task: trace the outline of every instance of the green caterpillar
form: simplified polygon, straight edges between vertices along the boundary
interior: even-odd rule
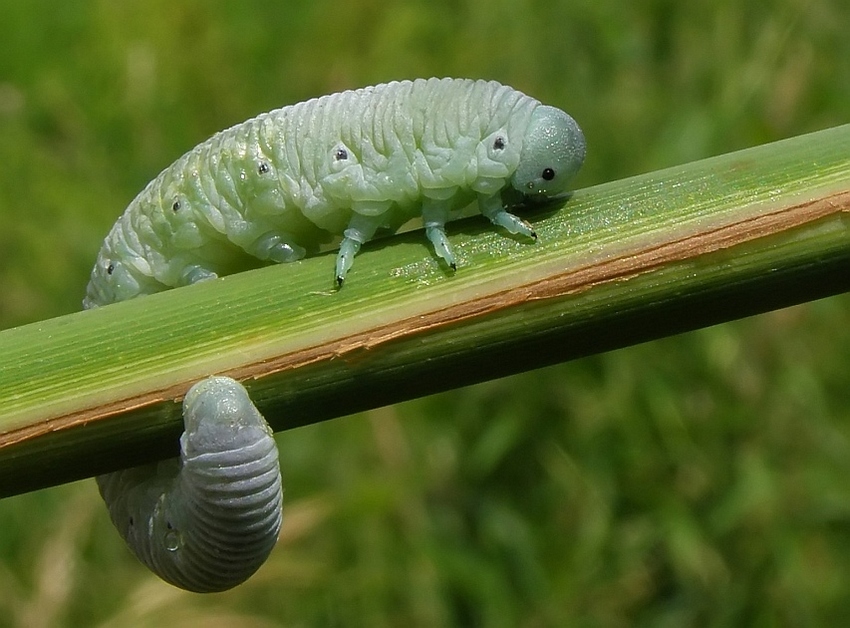
[[[519,194],[529,199],[561,196],[584,161],[586,146],[582,132],[571,116],[500,83],[462,79],[419,79],[379,85],[322,97],[269,112],[214,135],[166,168],[134,199],[106,237],[94,267],[83,304],[86,309],[215,278],[245,267],[250,259],[283,263],[301,259],[332,239],[342,236],[333,279],[341,287],[360,247],[380,229],[392,232],[413,217],[420,216],[435,254],[455,270],[455,256],[445,235],[445,225],[461,208],[476,200],[482,215],[511,234],[537,238],[530,225],[504,208],[506,200]],[[219,396],[234,412],[262,420],[241,385],[229,379],[212,378],[199,384],[204,394],[189,392],[184,403],[183,464],[156,465],[99,478],[100,487],[117,527],[138,556],[165,580],[194,591],[220,590],[239,583],[262,564],[277,535],[281,518],[245,517],[242,523],[266,538],[240,554],[238,545],[205,545],[207,538],[226,539],[238,534],[234,523],[215,520],[221,505],[200,496],[193,511],[173,492],[193,490],[203,496],[211,481],[203,454],[189,465],[185,448],[194,430],[216,430],[216,454],[269,473],[270,459],[264,446],[245,441],[233,427],[231,447],[216,404]],[[256,499],[256,486],[240,475],[229,497],[231,505]],[[272,490],[262,504],[281,504],[279,475],[276,496]],[[270,439],[267,429],[253,430],[259,443]],[[175,569],[175,559],[191,554],[194,558]],[[226,482],[226,472],[213,482]]]

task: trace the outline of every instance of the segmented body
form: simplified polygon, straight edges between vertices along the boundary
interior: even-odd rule
[[[348,229],[357,248],[381,227],[393,231],[410,218],[431,209],[431,221],[438,225],[448,219],[444,214],[477,198],[490,204],[490,214],[501,208],[500,195],[519,165],[530,121],[541,103],[509,87],[493,82],[452,79],[420,79],[392,83],[325,96],[263,114],[220,133],[188,152],[156,177],[132,202],[107,236],[95,265],[84,306],[93,307],[207,279],[246,267],[246,257],[282,263],[299,259]],[[584,139],[572,148],[583,159]]]
[[[495,82],[449,79],[415,79],[335,94],[269,112],[213,136],[168,167],[134,199],[107,236],[94,267],[83,306],[88,309],[227,274],[263,261],[288,262],[304,257],[335,236],[342,236],[334,276],[340,286],[359,248],[381,228],[391,231],[418,214],[437,255],[455,269],[455,259],[443,228],[453,211],[476,199],[482,214],[510,233],[536,237],[529,225],[503,208],[502,193],[509,189],[531,197],[560,195],[585,158],[584,137],[573,119],[562,111]],[[181,459],[98,477],[99,486],[118,530],[141,560],[167,581],[194,591],[223,590],[243,581],[262,564],[274,544],[281,521],[281,486],[275,445],[268,427],[241,385],[228,378],[211,377],[195,385],[185,397]]]
[[[223,591],[241,583],[253,574],[265,561],[275,544],[281,524],[282,490],[277,448],[269,426],[251,402],[243,386],[228,377],[210,377],[190,388],[184,401],[185,432],[181,438],[181,458],[100,476],[96,479],[115,526],[138,558],[163,579],[179,587],[197,592]]]

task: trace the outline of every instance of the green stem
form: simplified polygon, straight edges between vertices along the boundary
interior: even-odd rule
[[[241,378],[275,429],[286,429],[849,290],[850,235],[846,215],[850,207],[850,125],[825,131],[581,190],[560,207],[526,212],[539,237],[537,244],[493,232],[481,217],[450,224],[450,240],[457,254],[458,270],[454,274],[432,255],[420,231],[365,245],[340,292],[333,290],[333,253],[300,262],[242,273],[215,281],[0,332],[0,495],[10,495],[176,454],[181,422],[178,401],[193,382],[215,372]]]

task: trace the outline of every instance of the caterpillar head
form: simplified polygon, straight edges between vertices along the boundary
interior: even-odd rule
[[[537,196],[552,197],[565,192],[570,181],[580,168],[585,158],[586,146],[584,135],[574,119],[562,110],[550,106],[542,105],[534,109],[522,146],[519,164],[511,179],[511,186],[526,196]]]

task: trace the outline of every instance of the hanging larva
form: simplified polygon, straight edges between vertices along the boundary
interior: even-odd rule
[[[268,424],[252,403],[244,386],[227,377],[211,377],[198,382],[188,392],[183,403],[185,431],[180,440],[181,458],[98,476],[97,482],[114,524],[138,558],[164,580],[185,589],[198,592],[223,591],[243,582],[262,565],[273,548],[281,525],[282,490],[277,448]]]
[[[482,215],[512,235],[537,238],[530,225],[504,208],[507,197],[548,198],[562,195],[583,162],[586,148],[582,132],[571,116],[498,82],[463,79],[419,79],[385,84],[321,97],[266,113],[214,135],[166,168],[133,200],[106,237],[94,267],[83,304],[86,309],[215,278],[243,267],[246,258],[282,263],[302,259],[336,236],[342,236],[333,281],[341,288],[358,251],[380,229],[391,232],[418,215],[437,256],[453,270],[457,261],[445,233],[445,224],[458,209],[476,200]],[[280,523],[281,491],[276,449],[268,427],[240,384],[227,378],[210,378],[195,385],[184,399],[185,432],[181,440],[182,459],[102,476],[97,480],[116,526],[138,557],[163,579],[195,592],[226,589],[243,581],[261,565],[275,541]],[[223,493],[234,510],[223,510]]]

